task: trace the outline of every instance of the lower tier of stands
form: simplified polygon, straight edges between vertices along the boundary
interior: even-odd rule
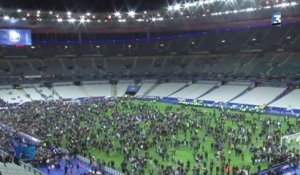
[[[206,81],[190,82],[186,81],[170,82],[159,82],[155,80],[148,80],[136,83],[132,80],[123,81],[116,84],[112,84],[107,81],[97,82],[83,82],[79,85],[75,85],[72,83],[63,83],[53,84],[53,87],[40,87],[37,85],[24,85],[24,88],[14,89],[7,87],[0,87],[0,96],[2,103],[4,102],[8,104],[16,104],[28,102],[35,100],[66,100],[93,97],[121,97],[125,95],[128,88],[132,85],[139,86],[139,90],[136,94],[137,97],[142,98],[146,97],[176,99],[179,101],[189,100],[200,101],[204,104],[210,105],[227,107],[245,110],[262,109],[266,109],[267,106],[269,110],[289,112],[291,114],[300,114],[300,89],[288,89],[285,87],[281,87],[261,86],[255,87],[253,83],[246,82],[230,82],[223,85],[219,82],[215,81]]]

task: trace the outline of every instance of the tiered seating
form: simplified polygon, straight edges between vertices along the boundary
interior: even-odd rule
[[[268,106],[275,107],[285,108],[292,109],[300,109],[300,102],[299,104],[300,96],[300,89],[297,89],[293,91],[285,96],[284,96],[278,100]]]
[[[154,81],[153,83],[149,82],[150,83],[146,82],[148,83],[142,83],[142,85],[136,95],[136,96],[140,97],[138,96],[144,96],[146,92],[150,90],[150,88],[151,88],[155,85]]]
[[[182,88],[187,84],[185,83],[164,83],[160,84],[147,95],[148,96],[153,96],[166,97],[178,90]]]
[[[199,97],[203,94],[208,91],[216,85],[214,84],[193,84],[181,90],[170,96],[171,97],[180,98],[195,99]]]
[[[232,101],[232,103],[246,104],[251,105],[265,105],[269,103],[279,95],[283,92],[284,92],[285,88],[281,87],[257,87],[252,90],[238,98]]]
[[[127,89],[129,85],[129,83],[119,83],[115,86],[117,86],[117,97],[125,96],[123,95],[125,94]]]
[[[37,90],[39,94],[41,94],[42,97],[46,99],[51,99],[56,100],[60,98],[60,97],[55,94],[54,94],[53,90],[48,89],[50,88],[44,87],[36,87]]]
[[[88,95],[90,97],[99,97],[108,96],[112,96],[112,86],[109,84],[94,84],[90,85],[85,85],[81,86],[85,89],[85,91]]]
[[[142,57],[138,59],[137,58],[136,65],[132,70],[132,73],[135,74],[144,74],[146,72],[151,72],[152,67],[151,66],[151,65],[153,61],[153,57]]]
[[[243,86],[227,85],[223,85],[225,86],[221,86],[215,90],[200,98],[199,98],[200,100],[211,101],[218,102],[222,102],[226,103],[227,102],[235,97],[240,94],[248,88],[248,86]]]
[[[25,92],[23,90],[11,89],[3,89],[5,90],[0,90],[0,98],[4,100],[5,102],[12,103],[18,103],[31,101],[31,99],[30,98],[26,96]]]
[[[12,163],[7,163],[5,167],[3,163],[0,163],[0,169],[2,173],[2,175],[35,175],[35,173],[34,172],[30,172],[20,166],[17,165]]]
[[[30,99],[35,100],[44,100],[46,99],[42,97],[41,94],[40,94],[33,88],[25,88],[23,89],[25,93],[29,95]]]
[[[70,99],[76,98],[87,97],[89,96],[85,91],[83,87],[79,86],[75,86],[69,85],[71,86],[54,86],[53,88],[59,95],[61,97],[64,99],[68,99],[72,98]]]

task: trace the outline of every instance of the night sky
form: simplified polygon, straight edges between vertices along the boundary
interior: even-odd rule
[[[169,3],[173,3],[175,0],[0,0],[0,6],[3,8],[11,8],[15,9],[19,8],[23,9],[42,10],[51,10],[55,11],[56,10],[63,11],[68,10],[76,12],[76,11],[80,12],[84,12],[88,11],[93,12],[113,12],[117,10],[120,11],[128,11],[128,9],[134,9],[138,11],[157,9],[160,9],[164,7],[167,7]],[[177,2],[181,1],[182,0],[177,0]]]

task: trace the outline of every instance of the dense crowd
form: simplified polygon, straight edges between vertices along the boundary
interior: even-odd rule
[[[120,165],[122,173],[129,174],[144,174],[183,175],[191,172],[195,175],[202,174],[223,174],[246,175],[250,173],[251,166],[257,166],[256,171],[262,170],[260,164],[265,161],[274,164],[290,160],[299,163],[299,150],[290,150],[279,145],[281,136],[299,132],[300,124],[291,123],[288,118],[280,117],[273,119],[252,114],[252,119],[241,113],[218,110],[208,112],[196,107],[192,108],[183,105],[179,107],[169,106],[162,110],[157,105],[149,103],[137,103],[130,101],[96,99],[77,103],[65,103],[61,101],[32,102],[23,105],[18,108],[1,110],[0,122],[8,125],[17,130],[41,139],[48,148],[66,147],[72,155],[79,154],[89,158],[92,164],[96,162],[98,169],[100,165],[116,168],[116,162],[98,159],[88,151],[92,147],[105,152],[107,156],[114,154],[120,154],[123,158]],[[180,148],[187,148],[193,151],[193,159],[184,161],[176,157],[176,151]],[[0,132],[1,141],[0,145],[2,149],[11,150],[8,145],[11,136]],[[238,166],[232,161],[233,157],[239,157],[245,166]],[[251,165],[247,164],[245,158],[251,154]],[[51,154],[44,153],[40,156],[51,156]],[[151,154],[151,149],[155,149],[155,155]],[[252,143],[260,143],[258,147]]]

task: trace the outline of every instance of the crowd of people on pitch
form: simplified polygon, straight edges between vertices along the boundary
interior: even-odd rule
[[[142,174],[185,175],[191,172],[195,175],[202,174],[221,174],[248,175],[253,165],[257,167],[256,171],[261,170],[261,162],[268,162],[274,164],[291,160],[299,163],[299,150],[290,150],[279,145],[281,136],[299,132],[300,126],[290,122],[290,118],[280,117],[273,119],[253,114],[251,119],[244,114],[236,112],[221,111],[208,112],[196,107],[190,109],[186,106],[175,107],[171,105],[161,110],[157,105],[148,103],[135,103],[129,100],[124,101],[118,100],[95,99],[76,103],[67,103],[60,101],[31,102],[14,109],[12,108],[1,110],[0,122],[8,125],[17,130],[43,140],[45,145],[55,147],[66,147],[72,155],[79,154],[89,158],[92,164],[96,162],[96,164],[113,168],[120,167],[122,172],[126,174]],[[90,153],[90,148],[94,148],[105,153],[107,157],[117,155],[123,156],[120,165],[116,165],[116,161],[110,161],[97,159]],[[192,151],[192,155],[184,161],[178,157],[179,150],[184,148]],[[243,162],[238,165],[232,160],[237,157]],[[5,140],[7,135],[3,134],[0,139]],[[5,141],[0,144],[6,150]],[[250,154],[251,164],[247,163]]]

